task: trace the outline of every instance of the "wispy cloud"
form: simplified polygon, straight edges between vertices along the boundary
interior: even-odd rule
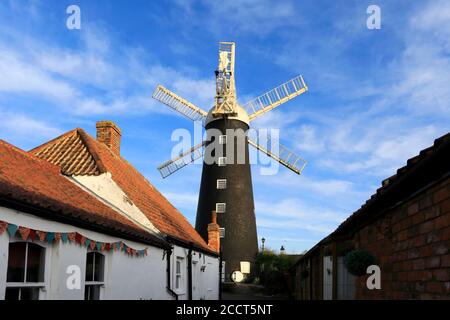
[[[180,10],[184,13],[182,16],[190,24],[194,24],[206,26],[209,31],[217,34],[221,34],[230,32],[263,36],[276,30],[282,27],[287,27],[297,25],[301,22],[300,16],[301,12],[295,4],[295,1],[257,0],[222,1],[192,0],[185,1],[181,0],[176,2]],[[200,16],[198,8],[203,8]]]

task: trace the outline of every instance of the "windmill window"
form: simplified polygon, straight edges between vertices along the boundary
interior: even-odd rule
[[[217,189],[226,189],[227,187],[227,180],[225,179],[217,179]]]
[[[219,138],[219,144],[223,144],[222,145],[227,143],[227,136],[225,135],[220,135]]]
[[[219,157],[218,160],[218,165],[221,166],[225,166],[226,164],[226,157]]]
[[[225,238],[225,228],[219,228],[219,232],[220,238]]]
[[[101,294],[101,290],[104,285],[104,270],[105,262],[104,264],[105,256],[98,252],[88,252],[87,255],[86,265],[85,286],[85,300],[100,300]]]
[[[40,291],[45,287],[44,278],[45,256],[45,248],[30,242],[11,242],[9,245],[8,262],[5,300],[39,300]]]
[[[226,209],[226,203],[216,203],[216,212],[219,213],[225,213]]]

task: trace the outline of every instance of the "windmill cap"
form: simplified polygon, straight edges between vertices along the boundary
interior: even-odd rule
[[[250,120],[248,114],[245,109],[240,106],[236,104],[236,114],[228,116],[228,119],[237,120],[241,121],[249,125]],[[209,111],[206,117],[205,126],[211,122],[214,121],[224,119],[221,117],[215,117],[213,116],[213,112],[215,108],[214,107],[209,110]]]

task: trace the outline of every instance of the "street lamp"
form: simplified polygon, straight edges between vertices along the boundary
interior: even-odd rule
[[[261,239],[262,243],[262,253],[264,253],[264,244],[266,239],[264,237]]]

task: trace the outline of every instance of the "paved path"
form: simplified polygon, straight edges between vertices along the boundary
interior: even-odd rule
[[[277,295],[273,296],[268,296],[259,294],[245,293],[237,293],[223,292],[222,295],[222,300],[288,300],[288,297],[286,296]]]
[[[239,284],[229,283],[223,285],[224,290],[222,292],[222,300],[288,300],[288,295],[268,295],[264,294],[264,289],[261,285],[243,284]]]

